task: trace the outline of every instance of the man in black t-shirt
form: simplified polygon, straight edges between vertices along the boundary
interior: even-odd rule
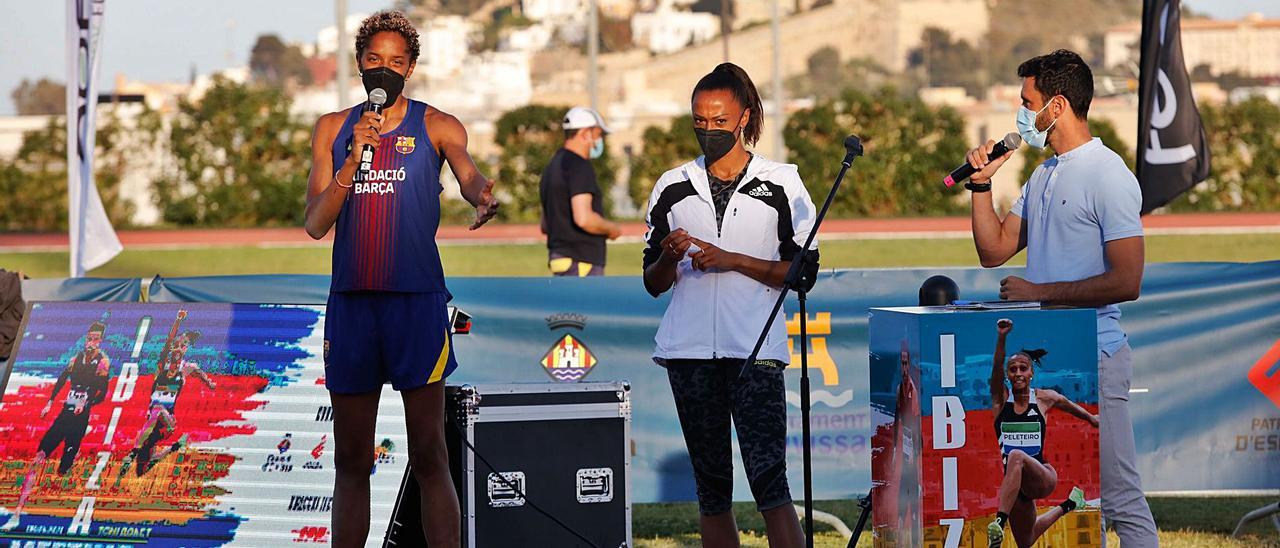
[[[603,200],[590,159],[599,158],[604,152],[604,137],[609,131],[598,113],[588,108],[574,106],[564,117],[565,144],[553,157],[543,172],[540,185],[540,195],[542,206],[542,232],[546,234],[549,253],[549,267],[553,276],[578,276],[603,275],[606,258],[606,239],[616,239],[621,233],[620,225],[603,218]]]

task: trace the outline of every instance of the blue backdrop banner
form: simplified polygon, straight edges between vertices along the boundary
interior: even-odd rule
[[[148,289],[148,300],[152,302],[222,302],[245,303],[300,304],[326,304],[331,277],[324,275],[294,274],[290,275],[259,275],[164,278],[158,275],[152,281]]]
[[[1150,492],[1280,490],[1280,408],[1265,395],[1280,382],[1276,353],[1267,351],[1280,342],[1280,261],[1254,264],[1202,263],[1148,265],[1141,300],[1121,306],[1135,358],[1131,400],[1143,486]],[[633,384],[634,423],[633,500],[637,502],[694,500],[691,473],[665,372],[650,361],[653,339],[667,300],[649,298],[637,276],[588,279],[524,278],[455,278],[448,281],[456,305],[475,317],[473,332],[454,341],[461,366],[449,382],[558,382],[554,379],[580,377],[585,381],[628,380]],[[815,499],[849,498],[867,492],[870,485],[867,316],[868,308],[916,305],[918,287],[928,277],[940,273],[956,280],[965,299],[995,299],[1001,277],[1020,274],[1021,269],[905,269],[824,272],[810,298],[809,342],[813,399],[812,431]],[[229,302],[324,303],[329,282],[326,276],[252,276],[158,279],[151,286],[152,301],[200,300]],[[793,368],[787,371],[790,432],[788,442],[793,495],[800,498],[799,362],[793,355]],[[735,493],[740,500],[751,499],[738,465]],[[582,369],[569,376],[556,369]]]
[[[22,281],[23,297],[25,301],[92,301],[135,302],[141,299],[142,291],[141,280],[136,278],[53,278],[51,279],[31,279]]]

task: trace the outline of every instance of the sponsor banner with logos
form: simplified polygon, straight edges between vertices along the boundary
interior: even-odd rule
[[[1260,263],[1188,263],[1147,265],[1141,299],[1122,305],[1122,323],[1135,353],[1130,403],[1144,488],[1152,492],[1275,490],[1280,473],[1280,366],[1280,273],[1279,261]],[[475,317],[471,335],[455,337],[455,350],[460,366],[449,382],[557,382],[577,376],[582,381],[629,380],[632,384],[634,455],[631,477],[634,502],[695,500],[691,472],[665,372],[650,361],[653,339],[668,298],[651,299],[638,277],[589,278],[451,278],[448,282],[456,305]],[[849,498],[866,493],[870,486],[870,439],[867,312],[871,307],[916,305],[919,286],[933,274],[947,275],[958,282],[963,300],[997,299],[1000,279],[1023,272],[1018,269],[949,269],[824,271],[808,302],[815,497],[819,499]],[[328,276],[246,276],[155,280],[151,286],[151,299],[250,301],[282,297],[292,302],[325,303]],[[787,372],[789,474],[795,498],[801,495],[799,378],[798,359]],[[751,499],[740,468],[736,466],[736,499]],[[793,350],[798,336],[794,300],[787,307]],[[383,397],[383,405],[395,405],[398,398]]]
[[[322,342],[324,306],[45,302],[33,304],[21,333],[0,407],[0,456],[6,464],[0,472],[0,544],[62,545],[275,546],[329,542],[334,474],[332,412],[323,383]],[[376,431],[372,477],[371,546],[380,546],[405,469],[407,444],[401,399],[387,386],[382,397]]]

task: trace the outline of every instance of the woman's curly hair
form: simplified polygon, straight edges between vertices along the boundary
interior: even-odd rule
[[[410,21],[402,12],[391,10],[384,10],[376,13],[363,20],[355,36],[355,47],[357,58],[361,57],[375,35],[381,32],[394,32],[400,34],[406,42],[411,63],[416,62],[420,52],[419,33]]]

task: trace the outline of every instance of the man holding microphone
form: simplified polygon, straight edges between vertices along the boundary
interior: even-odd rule
[[[1050,147],[1057,154],[1040,165],[1023,187],[1021,196],[1003,221],[994,213],[990,179],[1013,152],[990,160],[995,140],[970,151],[968,161],[977,171],[965,187],[972,191],[972,230],[981,265],[988,268],[1001,266],[1021,250],[1027,248],[1026,278],[1011,276],[1001,280],[1000,298],[1097,309],[1100,389],[1100,446],[1103,514],[1126,548],[1158,546],[1157,532],[1138,477],[1132,424],[1127,407],[1133,362],[1126,336],[1119,324],[1119,303],[1138,299],[1143,272],[1144,246],[1140,210],[1142,201],[1140,187],[1122,159],[1089,133],[1087,115],[1094,91],[1091,70],[1076,52],[1060,50],[1025,61],[1017,70],[1023,84],[1017,126],[1024,141],[1035,148]],[[1007,516],[999,514],[987,533],[992,546],[1000,545]]]

